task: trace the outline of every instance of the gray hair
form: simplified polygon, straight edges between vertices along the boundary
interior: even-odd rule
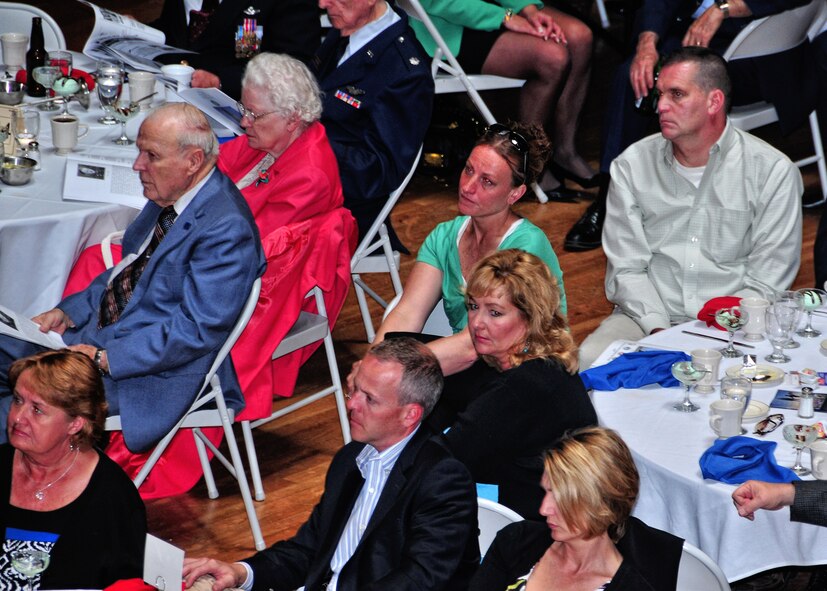
[[[285,118],[295,115],[307,125],[319,120],[322,110],[319,86],[311,72],[302,62],[284,54],[261,53],[249,61],[242,80],[242,87],[252,87],[263,91],[265,98],[273,112]]]
[[[177,142],[181,149],[192,147],[200,149],[208,160],[216,160],[219,153],[219,146],[214,133],[205,115],[197,108],[187,103],[177,102],[175,103],[165,103],[151,112],[144,122],[157,119],[164,120],[168,119],[175,122],[174,130]]]
[[[443,375],[438,361],[433,352],[422,343],[409,337],[387,339],[372,348],[368,354],[383,362],[394,362],[402,365],[402,375],[399,387],[398,399],[399,405],[412,404],[419,404],[423,409],[423,419],[431,412],[438,401],[443,387]]]

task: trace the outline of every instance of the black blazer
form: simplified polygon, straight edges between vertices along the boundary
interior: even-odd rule
[[[370,590],[385,591],[465,589],[479,562],[476,495],[473,483],[466,469],[422,427],[410,441],[395,464],[366,530],[354,554],[344,567],[338,580],[338,591]],[[364,481],[354,461],[365,444],[353,442],[341,449],[332,461],[326,477],[325,490],[309,519],[291,540],[281,541],[245,560],[254,571],[254,590],[290,591],[304,584],[307,591],[319,591],[330,576],[330,562]]]
[[[149,24],[166,34],[166,43],[175,47],[196,51],[199,55],[175,54],[161,58],[168,63],[176,63],[185,58],[193,67],[204,69],[218,75],[222,83],[222,90],[235,98],[239,98],[241,89],[240,82],[247,59],[235,59],[235,31],[244,18],[243,13],[249,6],[260,11],[256,18],[263,29],[261,51],[288,54],[308,64],[321,42],[321,28],[317,3],[313,0],[223,0],[210,20],[209,25],[197,42],[190,46],[185,9],[183,0],[165,0],[160,18]]]
[[[797,481],[793,483],[795,490],[794,504],[791,507],[791,520],[801,522],[809,523],[822,526],[827,526],[827,481]]]

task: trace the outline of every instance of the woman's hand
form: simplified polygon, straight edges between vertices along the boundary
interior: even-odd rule
[[[545,40],[552,40],[559,44],[567,45],[568,43],[563,30],[549,14],[537,8],[536,5],[530,4],[520,11],[519,15],[525,18],[533,28],[533,31],[529,33],[543,38]],[[505,28],[509,28],[507,22]]]

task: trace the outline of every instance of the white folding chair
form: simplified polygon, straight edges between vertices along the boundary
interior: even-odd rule
[[[484,556],[500,530],[508,524],[524,520],[521,516],[511,509],[493,501],[478,496],[478,514],[480,555]]]
[[[827,3],[823,0],[813,0],[810,4],[756,20],[747,25],[729,46],[723,56],[728,61],[770,55],[794,48],[806,40],[808,36],[812,39],[818,34],[827,18]],[[756,103],[732,108],[729,116],[732,123],[737,127],[747,131],[778,121],[778,115],[773,105],[764,101]],[[816,111],[808,115],[815,155],[794,162],[799,168],[813,163],[817,164],[822,192],[822,200],[806,205],[813,207],[827,202],[827,166]]]
[[[32,17],[39,16],[42,20],[45,49],[50,50],[63,50],[67,49],[65,38],[57,22],[47,13],[41,9],[31,5],[11,2],[0,2],[0,33],[14,32],[30,34],[32,23]]]
[[[387,308],[387,302],[377,292],[367,285],[361,275],[371,273],[389,273],[395,294],[401,294],[403,289],[399,273],[400,262],[398,252],[392,250],[385,222],[410,181],[417,166],[422,153],[421,146],[410,170],[397,189],[392,192],[384,206],[360,243],[351,259],[351,273],[358,304],[365,328],[368,342],[372,342],[375,337],[375,332],[366,296],[369,296],[383,308]]]
[[[333,342],[329,327],[329,322],[322,291],[317,285],[305,296],[314,298],[317,308],[317,313],[301,312],[298,319],[272,355],[272,359],[277,359],[321,340],[324,346],[331,381],[331,385],[278,410],[268,417],[253,421],[246,420],[241,423],[256,500],[262,501],[265,497],[252,433],[252,429],[284,416],[331,394],[335,397],[344,443],[349,443],[351,438],[343,388],[338,370]]]
[[[730,591],[730,586],[726,577],[718,565],[705,553],[688,542],[684,542],[679,568],[676,591]]]
[[[479,91],[500,89],[519,88],[525,84],[525,80],[491,75],[467,75],[448,47],[443,38],[418,0],[397,0],[396,4],[406,12],[411,18],[421,22],[434,40],[437,46],[431,65],[431,69],[435,82],[435,94],[466,92],[483,117],[489,125],[497,121],[481,97]],[[549,200],[538,184],[534,183],[532,188],[540,203],[545,203]]]
[[[233,329],[220,349],[217,356],[205,378],[201,389],[189,410],[156,446],[147,461],[133,480],[136,487],[140,487],[162,454],[180,429],[192,429],[210,499],[218,498],[218,494],[206,451],[207,446],[238,482],[242,498],[250,525],[256,549],[263,550],[265,545],[252,501],[249,486],[233,431],[234,410],[227,408],[217,370],[227,356],[251,317],[258,301],[262,280],[258,278],[254,283],[246,302]],[[222,427],[231,458],[227,459],[201,432],[202,427]],[[107,418],[105,427],[108,432],[121,430],[120,416],[112,416]]]
[[[421,332],[424,334],[440,336],[449,336],[454,333],[444,309],[444,300],[440,299],[426,320]],[[383,315],[383,321],[388,315],[398,304],[403,294],[398,294],[389,303]]]

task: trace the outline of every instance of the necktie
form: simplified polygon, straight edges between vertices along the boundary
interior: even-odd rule
[[[218,7],[218,0],[203,0],[201,10],[190,10],[189,38],[190,45],[197,42],[209,25],[210,19],[213,14]]]
[[[101,299],[98,328],[102,328],[117,321],[132,296],[134,286],[137,284],[153,253],[172,226],[177,216],[173,206],[168,206],[161,210],[150,241],[145,250],[131,263],[122,269],[112,280],[107,287]]]

